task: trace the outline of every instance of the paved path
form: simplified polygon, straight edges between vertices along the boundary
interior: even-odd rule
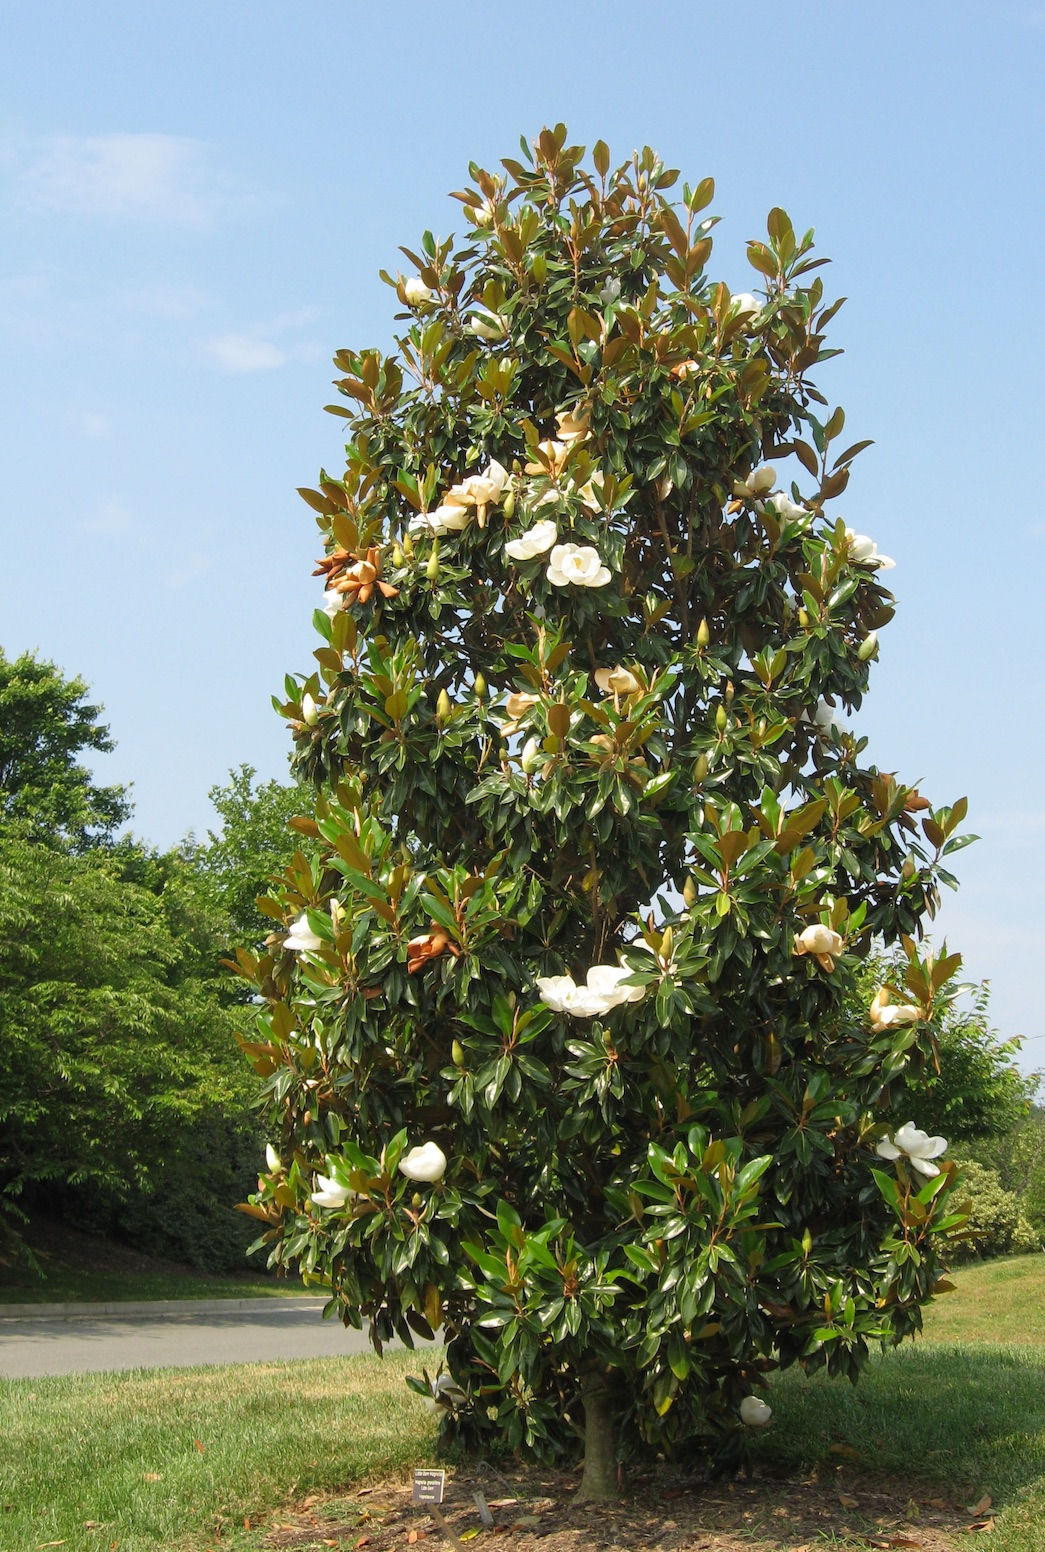
[[[217,1301],[190,1301],[132,1305],[37,1306],[31,1315],[24,1307],[0,1306],[0,1378],[33,1377],[84,1372],[299,1359],[371,1351],[367,1335],[321,1317],[323,1299],[297,1298]]]

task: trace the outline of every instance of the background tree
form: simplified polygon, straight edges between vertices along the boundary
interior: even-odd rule
[[[386,276],[404,309],[397,353],[338,352],[349,439],[345,472],[304,493],[325,542],[318,670],[285,690],[300,772],[316,784],[315,857],[295,856],[269,904],[288,930],[238,966],[266,1002],[251,1053],[269,1094],[273,1156],[252,1205],[274,1259],[330,1284],[334,1309],[381,1340],[442,1329],[454,1388],[438,1387],[450,1428],[555,1455],[584,1450],[583,1494],[615,1492],[618,1456],[633,1448],[712,1447],[727,1462],[768,1410],[755,1392],[781,1364],[856,1376],[872,1346],[913,1332],[938,1275],[937,1234],[955,1223],[941,1141],[886,1127],[903,1075],[932,1057],[927,1031],[959,959],[918,950],[965,804],[940,809],[872,763],[840,714],[859,706],[891,602],[876,545],[829,514],[863,442],[839,447],[845,419],[812,385],[830,317],[811,244],[778,209],[747,252],[763,294],[737,293],[710,278],[712,181],[682,187],[648,148],[614,170],[601,142],[589,167],[558,125],[495,176],[475,167],[460,199],[471,232],[460,246],[425,233],[407,278]],[[903,948],[905,973],[853,1013],[859,967],[877,940]]]
[[[970,997],[941,1005],[927,1032],[930,1037],[925,1059],[907,1073],[897,1090],[893,1119],[899,1124],[906,1120],[912,1104],[916,1105],[921,1125],[979,1153],[980,1146],[1015,1136],[1031,1113],[1040,1075],[1026,1074],[1014,1065],[1013,1058],[1022,1046],[1019,1038],[1004,1040],[990,1022],[989,983],[964,988]],[[858,977],[855,1009],[869,1004],[880,985],[892,981],[902,985],[906,967],[903,954],[889,959],[874,955],[866,961]]]
[[[260,947],[273,925],[272,919],[258,909],[258,898],[265,895],[274,876],[285,870],[302,840],[295,832],[296,821],[313,807],[313,793],[298,782],[257,781],[254,768],[245,764],[230,772],[227,784],[210,789],[209,797],[217,813],[220,829],[209,832],[205,844],[190,839],[186,849],[208,898],[223,919],[223,949],[227,954],[237,942]]]
[[[224,946],[245,921],[237,915],[234,928],[207,875],[177,850],[163,855],[113,833],[131,814],[125,790],[95,783],[80,756],[114,747],[83,682],[27,655],[10,662],[0,655],[0,1170],[0,1219],[10,1231],[35,1214],[66,1215],[166,1256],[217,1269],[240,1263],[248,1237],[230,1204],[253,1185],[261,1152],[244,1072],[232,1051],[232,989],[219,961]],[[263,879],[267,857],[254,870]]]
[[[0,821],[21,822],[33,835],[79,848],[111,842],[116,830],[129,819],[131,808],[126,787],[97,785],[80,757],[88,751],[109,752],[114,747],[107,727],[99,721],[102,707],[87,703],[88,686],[79,678],[68,679],[52,664],[27,653],[9,661],[0,648]]]

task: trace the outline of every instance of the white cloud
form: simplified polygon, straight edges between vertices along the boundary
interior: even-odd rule
[[[266,370],[283,365],[287,358],[285,352],[269,340],[248,334],[228,333],[204,342],[202,347],[205,355],[223,372],[235,374]]]
[[[288,361],[313,361],[323,353],[315,343],[305,341],[276,343],[276,338],[301,329],[315,320],[318,315],[315,308],[303,308],[280,314],[270,322],[241,333],[230,332],[202,341],[200,347],[205,358],[223,372],[235,374],[267,370],[284,365]]]
[[[191,138],[159,133],[114,133],[89,136],[51,136],[10,152],[6,159],[16,163],[16,184],[19,202],[28,208],[95,216],[145,219],[176,224],[200,225],[206,221],[214,203],[201,143]]]
[[[116,537],[130,533],[134,529],[135,525],[131,511],[125,504],[117,499],[102,499],[95,515],[81,520],[77,526],[83,533],[100,537]]]

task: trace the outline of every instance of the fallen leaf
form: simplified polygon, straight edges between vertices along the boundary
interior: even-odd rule
[[[851,1445],[840,1443],[836,1443],[829,1446],[828,1454],[838,1456],[842,1456],[848,1459],[860,1459],[859,1451]]]
[[[479,1536],[481,1532],[481,1527],[472,1527],[461,1532],[458,1539],[464,1541],[470,1540]]]
[[[995,1521],[993,1517],[975,1521],[969,1525],[969,1531],[992,1532],[995,1527]]]
[[[194,1439],[194,1444],[196,1448],[201,1454],[204,1453],[204,1446],[202,1442],[198,1439]]]
[[[992,1506],[992,1497],[988,1494],[984,1494],[978,1501],[967,1508],[968,1514],[973,1517],[978,1517],[983,1515]]]
[[[859,1500],[845,1493],[838,1493],[838,1501],[843,1508],[852,1509],[859,1507]]]
[[[146,1472],[143,1474],[144,1480],[152,1482],[162,1480],[162,1473],[154,1472]]]
[[[243,1521],[244,1529],[248,1532],[251,1528],[251,1524],[249,1516],[245,1516]]]

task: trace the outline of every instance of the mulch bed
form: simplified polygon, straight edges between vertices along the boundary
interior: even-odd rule
[[[825,1546],[956,1552],[961,1533],[994,1528],[987,1502],[970,1508],[898,1483],[874,1481],[841,1466],[794,1481],[766,1477],[724,1482],[699,1481],[664,1470],[636,1477],[618,1505],[572,1505],[577,1476],[510,1466],[503,1470],[481,1465],[448,1470],[441,1525],[426,1506],[412,1504],[410,1481],[388,1481],[336,1498],[308,1498],[292,1512],[282,1511],[261,1544],[272,1549],[360,1548],[360,1552],[399,1552],[424,1540],[424,1552],[441,1552],[456,1542],[456,1552],[491,1552],[510,1545],[514,1552],[760,1552],[812,1552]],[[494,1528],[483,1528],[474,1495],[480,1493],[494,1518]]]

